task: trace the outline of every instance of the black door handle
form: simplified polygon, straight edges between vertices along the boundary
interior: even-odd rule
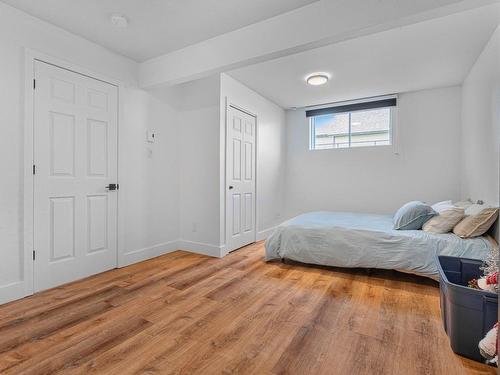
[[[229,186],[229,190],[232,190],[234,187],[233,186]]]
[[[116,184],[112,183],[114,184],[110,184],[104,188],[108,189],[110,191],[118,190],[119,188],[119,184]]]

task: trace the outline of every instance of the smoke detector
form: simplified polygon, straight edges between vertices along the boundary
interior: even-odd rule
[[[127,17],[124,16],[119,14],[113,14],[110,16],[110,20],[113,25],[118,28],[125,28],[127,27],[129,22],[127,18]]]

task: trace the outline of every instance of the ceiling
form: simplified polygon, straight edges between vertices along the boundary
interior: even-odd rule
[[[460,84],[464,79],[500,21],[500,4],[495,4],[472,10],[342,42],[238,69],[228,72],[231,76],[285,108],[300,107],[387,94]],[[332,77],[326,85],[314,87],[306,84],[304,78],[311,72],[328,72]]]
[[[155,57],[272,17],[315,2],[315,0],[112,0],[0,0],[19,9],[139,62]],[[128,28],[122,29],[113,27],[109,20],[110,15],[115,13],[127,16],[130,22]]]

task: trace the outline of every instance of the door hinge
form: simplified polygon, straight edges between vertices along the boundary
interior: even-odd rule
[[[37,259],[36,258],[36,253],[34,249],[32,253],[33,260]]]
[[[33,164],[33,175],[37,174],[36,173],[36,165]]]
[[[33,79],[33,88],[35,91],[36,87],[36,79]]]

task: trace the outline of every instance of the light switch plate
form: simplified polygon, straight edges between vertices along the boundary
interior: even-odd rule
[[[153,130],[148,130],[147,133],[147,142],[152,143],[156,142],[155,141],[155,131]]]

